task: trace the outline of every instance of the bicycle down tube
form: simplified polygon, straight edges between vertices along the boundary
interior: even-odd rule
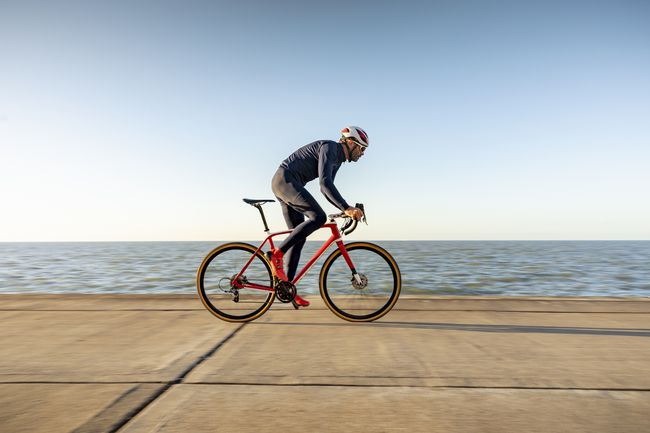
[[[354,267],[352,263],[341,239],[341,236],[335,223],[326,223],[320,228],[328,228],[332,231],[332,235],[329,238],[314,255],[293,280],[292,284],[296,285],[301,278],[308,272],[327,249],[334,243],[336,243],[337,247],[341,250],[343,255],[353,271]]]

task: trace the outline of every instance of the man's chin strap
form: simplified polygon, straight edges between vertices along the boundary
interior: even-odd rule
[[[341,141],[342,146],[345,146],[347,150],[347,154],[346,161],[348,162],[352,162],[351,158],[352,152],[350,148],[349,149],[348,144],[346,140],[342,140],[344,141]]]

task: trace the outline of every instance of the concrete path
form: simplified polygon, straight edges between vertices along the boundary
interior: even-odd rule
[[[650,432],[650,299],[488,298],[402,298],[393,312],[371,324],[354,324],[340,320],[315,299],[312,308],[298,311],[279,304],[253,324],[229,324],[212,317],[194,296],[0,295],[0,432],[310,432],[315,431],[407,432]]]

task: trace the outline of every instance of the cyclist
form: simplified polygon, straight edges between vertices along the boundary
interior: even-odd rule
[[[327,200],[350,217],[360,221],[364,213],[358,208],[349,206],[338,191],[334,184],[336,173],[344,161],[355,162],[361,158],[369,144],[368,137],[364,129],[354,126],[349,126],[342,129],[339,142],[328,140],[315,141],[298,149],[281,163],[272,180],[272,190],[279,202],[288,228],[293,230],[282,243],[268,254],[278,278],[291,282],[295,276],[301,252],[307,237],[326,222],[326,214],[310,193],[305,188],[306,183],[319,177],[321,191]],[[310,306],[308,301],[296,295],[293,305],[305,307]],[[284,273],[284,258],[286,254],[288,259],[287,274]]]

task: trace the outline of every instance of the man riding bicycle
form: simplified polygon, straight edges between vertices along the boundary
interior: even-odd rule
[[[293,230],[282,243],[268,254],[277,276],[280,280],[293,281],[298,266],[301,252],[307,237],[326,222],[326,214],[310,193],[305,189],[305,185],[313,179],[319,178],[321,191],[329,202],[355,220],[360,220],[363,216],[362,210],[348,205],[334,185],[336,173],[344,161],[355,162],[361,158],[369,144],[367,135],[363,129],[353,126],[348,126],[341,131],[342,135],[339,141],[325,140],[316,141],[299,148],[281,163],[272,180],[272,190],[279,202],[288,228]],[[294,302],[296,306],[309,307],[308,301],[296,295]],[[287,273],[284,272],[284,258],[286,254],[288,260]]]

